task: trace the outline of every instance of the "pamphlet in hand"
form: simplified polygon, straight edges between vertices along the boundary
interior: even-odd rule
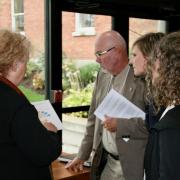
[[[98,107],[94,113],[101,121],[105,120],[105,115],[116,118],[128,118],[126,119],[135,118],[143,118],[141,119],[145,120],[145,114],[140,108],[135,105],[122,95],[113,89],[111,89],[111,90],[104,99]]]
[[[46,120],[49,122],[50,122],[54,125],[55,125],[58,130],[62,130],[62,124],[59,118],[51,104],[49,100],[44,100],[42,101],[34,102],[32,103],[35,107],[38,112],[38,113],[39,118],[41,121]]]

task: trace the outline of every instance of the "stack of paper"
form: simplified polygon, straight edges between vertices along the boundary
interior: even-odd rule
[[[94,113],[99,119],[103,120],[105,119],[105,115],[116,118],[126,118],[128,119],[137,117],[138,118],[142,118],[144,121],[145,117],[145,113],[139,108],[123,96],[113,89],[111,89],[111,90],[104,99],[98,107]]]

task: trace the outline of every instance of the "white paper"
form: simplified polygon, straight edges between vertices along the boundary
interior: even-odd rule
[[[103,120],[106,118],[103,116],[107,115],[111,117],[118,118],[128,118],[126,119],[135,118],[142,118],[144,121],[145,117],[145,113],[139,108],[123,96],[113,89],[111,89],[111,90],[104,99],[98,107],[94,113],[99,119]]]
[[[42,120],[40,121],[47,120],[49,122],[50,122],[54,125],[55,125],[58,130],[62,130],[62,124],[59,118],[51,104],[49,100],[44,100],[42,101],[34,102],[31,104],[35,106],[35,107],[38,112],[39,119]]]

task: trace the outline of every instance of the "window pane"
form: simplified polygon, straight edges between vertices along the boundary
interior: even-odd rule
[[[23,0],[14,0],[14,13],[24,13],[24,9]]]
[[[68,107],[90,105],[94,83],[99,67],[98,63],[95,62],[96,58],[94,54],[94,45],[96,37],[103,32],[107,30],[111,30],[111,16],[92,15],[86,14],[79,14],[68,12],[63,12],[62,17],[62,29],[63,61],[63,107]],[[63,114],[63,117],[62,117],[64,129],[63,134],[63,151],[70,153],[77,153],[79,147],[82,139],[84,135],[87,118],[87,112],[78,112],[70,114]],[[73,33],[76,29],[76,18],[80,18],[78,22],[81,30],[84,29],[94,28],[94,33],[89,35],[84,33],[85,31],[81,34],[75,35]],[[80,26],[80,21],[82,23]]]
[[[90,103],[92,92],[92,87],[90,87],[96,78],[96,74],[98,70],[98,65],[95,60],[97,59],[94,55],[94,45],[96,36],[103,32],[107,30],[111,30],[111,16],[94,15],[86,14],[79,14],[79,18],[81,19],[83,26],[95,26],[96,31],[94,35],[88,36],[73,36],[72,33],[74,32],[76,19],[76,13],[64,12],[62,18],[63,22],[62,27],[63,32],[62,38],[63,36],[62,44],[63,42],[63,86],[64,94],[63,103],[63,107],[69,107],[76,106],[89,105]],[[73,21],[75,23],[69,23]]]
[[[166,32],[165,23],[165,21],[159,20],[146,19],[134,18],[129,18],[129,46],[131,49],[132,45],[136,39],[145,34],[151,32]]]
[[[23,31],[24,31],[24,15],[18,15],[16,16],[15,17],[15,31],[19,32],[20,30],[20,32]]]
[[[80,20],[80,26],[83,27],[94,27],[93,16],[94,15],[88,14],[79,14],[80,18],[79,16]]]
[[[44,0],[25,0],[27,1],[21,0],[3,0],[3,4],[0,0],[0,28],[12,30],[18,32],[27,36],[30,41],[32,45],[32,49],[30,55],[30,59],[27,66],[27,70],[24,79],[21,84],[20,88],[24,93],[27,98],[32,102],[41,100],[45,99],[45,69],[44,46]],[[12,6],[12,12],[10,11]],[[28,12],[25,15],[24,12]],[[37,13],[30,13],[35,12]]]

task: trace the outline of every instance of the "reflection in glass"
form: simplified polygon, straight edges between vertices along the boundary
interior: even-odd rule
[[[23,0],[14,0],[14,13],[24,13],[24,7]]]
[[[15,31],[19,32],[20,31],[24,31],[24,15],[17,15],[19,16],[15,16]]]
[[[79,19],[80,17],[80,26],[83,27],[94,27],[94,16],[90,14],[80,14],[79,17],[80,15]]]

